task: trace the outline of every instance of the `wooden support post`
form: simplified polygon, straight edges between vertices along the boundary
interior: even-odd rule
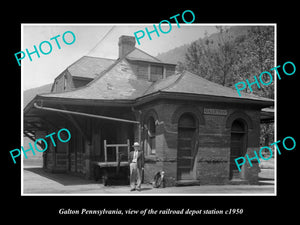
[[[116,146],[116,162],[119,162],[119,146]]]
[[[128,151],[128,159],[126,160],[129,160],[130,150],[130,141],[131,140],[127,139],[127,143]]]
[[[117,164],[116,173],[119,174],[120,163],[119,158],[119,147],[117,144],[116,149],[116,160]]]
[[[140,145],[141,143],[141,132],[142,134],[141,129],[142,127],[140,122],[138,125],[138,141]]]
[[[107,161],[107,147],[106,140],[104,140],[104,159],[106,163]]]

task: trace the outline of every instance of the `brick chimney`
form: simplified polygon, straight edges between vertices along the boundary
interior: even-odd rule
[[[123,57],[125,55],[129,52],[134,49],[136,41],[134,36],[129,36],[123,35],[119,37],[119,44],[118,42],[119,48],[119,58]]]

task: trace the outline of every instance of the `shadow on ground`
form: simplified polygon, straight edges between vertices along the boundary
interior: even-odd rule
[[[92,184],[99,183],[92,180],[88,180],[81,177],[70,174],[58,174],[46,172],[42,169],[44,168],[36,167],[28,167],[23,169],[26,171],[28,171],[39,175],[48,179],[50,179],[61,184],[65,186],[73,185],[77,185]]]
[[[67,174],[59,173],[60,174],[45,172],[42,167],[24,167],[24,171],[28,171],[36,174],[42,177],[49,179],[58,183],[65,186],[80,185],[96,184],[100,184],[102,182],[91,180],[85,179],[81,177],[71,174],[65,173]],[[256,185],[273,185],[274,183],[274,170],[272,169],[264,169],[259,175],[259,183]],[[127,186],[127,185],[116,183],[112,183],[107,185],[111,187],[116,186],[114,187],[123,186]],[[153,188],[142,188],[141,192],[142,191],[146,191]]]

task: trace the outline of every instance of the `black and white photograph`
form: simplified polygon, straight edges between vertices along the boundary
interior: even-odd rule
[[[299,213],[296,201],[298,190],[297,180],[298,166],[297,136],[298,130],[297,85],[298,45],[296,4],[285,2],[276,3],[256,2],[194,2],[193,6],[184,2],[161,3],[147,2],[87,2],[45,2],[8,5],[2,14],[2,111],[2,169],[3,220],[12,222],[19,218],[22,223],[34,224],[39,223],[128,223],[153,223],[190,222],[215,224],[216,220],[223,223],[254,221],[259,224],[271,223],[280,219],[294,220]]]
[[[22,184],[23,195],[221,195],[276,195],[276,151],[270,148],[259,149],[274,142],[275,85],[276,79],[270,69],[276,67],[276,24],[180,24],[166,23],[158,25],[146,24],[22,24],[22,51],[17,59],[22,65],[23,103],[23,125]],[[270,72],[259,76],[264,70]]]

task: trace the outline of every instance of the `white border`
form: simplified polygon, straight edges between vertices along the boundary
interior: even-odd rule
[[[23,135],[24,127],[24,113],[23,96],[23,69],[24,71],[23,67],[24,67],[21,63],[21,113],[21,146],[23,146],[24,142],[24,137],[23,139],[24,133]],[[23,166],[23,154],[21,154],[21,194],[22,196],[25,195],[23,189],[23,175],[24,171]],[[24,49],[23,32],[23,26],[21,23],[21,49]],[[20,150],[21,152],[21,147]]]
[[[251,193],[247,194],[243,193],[217,194],[219,193],[193,194],[184,193],[180,194],[167,194],[163,193],[161,194],[157,193],[155,194],[151,193],[147,194],[136,194],[138,193],[130,194],[131,193],[125,194],[118,193],[112,194],[109,193],[105,194],[94,194],[96,193],[90,194],[78,194],[74,193],[66,194],[67,193],[62,194],[40,193],[35,194],[31,193],[24,193],[23,186],[23,154],[21,154],[21,196],[277,196],[277,151],[273,151],[275,152],[274,163],[274,193],[261,193],[263,194],[255,193]],[[38,24],[34,23],[21,23],[21,49],[24,49],[23,32],[23,26],[27,25],[34,26],[93,26],[143,26],[154,25],[150,23],[132,23],[128,24],[110,23],[96,23],[98,24],[90,23],[68,23],[64,24],[48,23],[44,24],[42,23]],[[190,24],[180,24],[180,26],[274,26],[274,64],[275,62],[274,68],[277,64],[277,23],[202,23],[194,23]],[[24,110],[23,101],[23,64],[21,67],[21,131],[21,143],[23,146],[23,132],[24,128],[23,121],[23,108]],[[277,76],[273,76],[275,77],[275,88],[274,86],[275,94],[275,110],[274,133],[274,137],[275,143],[277,140]],[[172,23],[172,25],[176,25],[176,23]],[[251,187],[251,185],[248,186]]]

